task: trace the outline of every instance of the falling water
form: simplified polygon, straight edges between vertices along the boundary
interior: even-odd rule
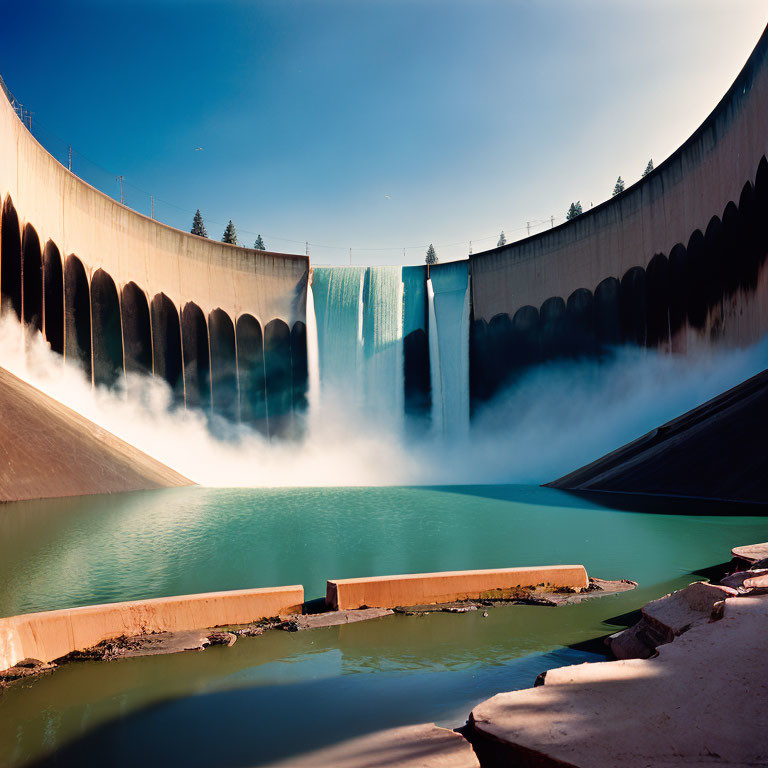
[[[308,386],[307,397],[310,415],[315,414],[319,405],[320,395],[320,380],[318,338],[313,291],[311,280],[307,287],[306,321],[307,335],[307,352]]]
[[[466,262],[455,262],[432,269],[428,287],[430,369],[432,392],[432,411],[433,427],[436,433],[454,439],[467,438],[469,431],[469,282]]]
[[[312,355],[313,334],[316,338],[320,402],[330,397],[342,397],[347,409],[359,408],[372,420],[386,422],[388,427],[398,429],[403,417],[403,364],[402,360],[403,310],[403,294],[402,271],[400,267],[318,267],[313,270],[312,294],[314,317],[308,312],[308,349]]]

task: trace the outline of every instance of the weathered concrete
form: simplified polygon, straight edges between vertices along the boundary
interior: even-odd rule
[[[115,492],[188,485],[193,483],[179,474],[0,368],[0,502],[39,498]]]
[[[130,637],[155,632],[169,632],[247,623],[263,618],[301,613],[304,597],[303,586],[282,587],[215,592],[91,606],[28,614],[0,619],[0,669],[10,668],[26,657],[48,662],[60,658],[74,651],[92,648],[102,641],[123,636]]]
[[[768,628],[768,597],[741,597],[726,599],[722,620],[695,625],[686,633],[658,649],[658,656],[648,660],[628,660],[578,665],[548,671],[541,687],[498,695],[477,706],[472,713],[469,731],[484,767],[516,765],[561,768],[626,768],[630,766],[652,766],[662,768],[724,764],[743,768],[768,764],[768,709],[762,703],[768,693],[768,667],[765,663],[764,639]]]
[[[413,725],[382,731],[340,743],[308,754],[295,756],[271,765],[275,768],[330,768],[381,768],[386,765],[395,768],[479,768],[479,764],[470,745],[459,734],[432,724]]]
[[[756,544],[734,547],[731,551],[732,557],[746,562],[753,563],[768,558],[768,542]]]
[[[764,439],[764,426],[768,421],[768,371],[764,371],[739,385],[626,445],[547,485],[568,490],[622,492],[685,496],[762,503],[768,502],[768,468],[765,451],[760,449]]]
[[[448,603],[459,600],[512,597],[522,588],[541,585],[556,589],[582,590],[587,588],[589,584],[585,568],[580,565],[557,565],[551,566],[429,573],[332,580],[327,581],[326,603],[335,610],[368,607],[392,607],[436,603]]]

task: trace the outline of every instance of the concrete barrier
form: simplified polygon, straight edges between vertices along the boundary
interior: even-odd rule
[[[581,589],[588,587],[588,578],[584,565],[556,565],[548,566],[430,573],[333,580],[327,582],[326,605],[335,610],[360,608],[364,606],[390,608],[401,606],[450,602],[458,600],[512,596],[514,589],[542,585],[554,589],[562,588]]]
[[[266,617],[301,613],[304,600],[303,586],[224,591],[82,607],[27,614],[0,619],[0,670],[7,669],[25,658],[34,658],[46,662],[54,660],[74,651],[91,647],[102,641],[122,635],[130,636],[156,631],[173,631],[197,629],[230,624],[243,624]]]

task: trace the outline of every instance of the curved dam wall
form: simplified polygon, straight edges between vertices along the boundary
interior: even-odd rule
[[[473,318],[471,334],[472,401],[485,401],[527,365],[550,358],[599,354],[603,348],[623,342],[687,353],[702,344],[748,345],[768,332],[768,277],[764,268],[768,234],[768,30],[727,94],[694,135],[664,163],[625,192],[558,227],[516,243],[469,257]]]
[[[8,101],[0,97],[0,199],[3,203],[0,236],[0,289],[3,307],[43,334],[54,350],[84,367],[94,383],[110,385],[128,372],[151,373],[168,381],[177,401],[244,421],[272,434],[288,430],[293,410],[304,408],[307,382],[305,313],[308,257],[257,251],[208,240],[169,227],[123,206],[79,179],[51,157],[22,124]]]

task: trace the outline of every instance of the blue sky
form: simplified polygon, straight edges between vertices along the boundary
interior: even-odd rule
[[[156,218],[188,230],[194,209],[201,208],[210,236],[219,239],[230,217],[248,246],[261,231],[270,250],[301,252],[309,239],[313,263],[347,263],[368,264],[419,263],[429,242],[435,242],[441,261],[465,257],[470,239],[476,252],[493,246],[502,228],[510,240],[525,235],[527,222],[562,218],[570,202],[580,198],[585,208],[608,197],[619,174],[629,183],[636,181],[650,156],[658,164],[696,129],[730,85],[768,22],[765,0],[579,0],[271,0],[267,2],[184,0],[23,0],[3,9],[0,30],[0,73],[19,100],[33,112],[33,124],[44,144],[63,160],[69,143],[74,149],[73,170],[112,195],[120,195],[115,175],[124,174],[126,203],[149,214],[149,192],[155,195]]]

